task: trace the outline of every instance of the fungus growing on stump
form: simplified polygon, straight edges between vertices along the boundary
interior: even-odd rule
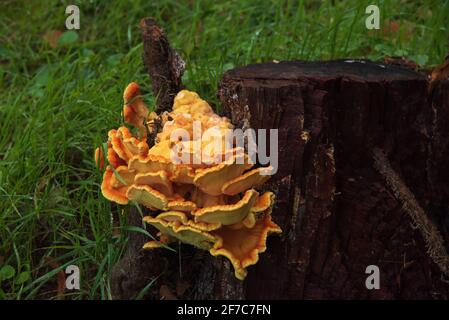
[[[266,238],[271,233],[281,233],[280,227],[272,221],[271,211],[276,196],[271,192],[259,193],[255,188],[269,179],[271,167],[251,169],[254,165],[242,146],[235,146],[235,141],[228,134],[233,125],[228,119],[215,114],[209,104],[192,91],[181,90],[175,97],[172,111],[163,113],[158,116],[150,112],[140,96],[139,86],[132,82],[126,89],[124,95],[125,105],[123,111],[125,121],[137,129],[138,136],[134,136],[126,126],[108,131],[108,150],[107,157],[109,164],[105,169],[101,190],[106,199],[126,206],[131,200],[149,209],[153,215],[144,217],[143,221],[159,230],[159,241],[153,240],[141,245],[146,249],[155,249],[175,240],[192,245],[200,249],[207,250],[214,256],[222,255],[230,260],[234,268],[236,277],[242,281],[247,275],[247,267],[257,263],[259,253],[266,251]],[[155,144],[150,149],[146,141],[147,131],[158,130],[151,126],[156,116],[160,118],[161,130],[157,133]],[[96,162],[100,162],[102,153],[99,148],[96,152]]]

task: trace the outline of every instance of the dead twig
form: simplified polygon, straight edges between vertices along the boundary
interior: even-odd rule
[[[420,232],[425,241],[428,254],[446,276],[449,276],[449,257],[445,248],[443,239],[438,229],[427,216],[425,212],[419,204],[413,194],[401,179],[391,166],[388,159],[382,150],[378,148],[373,148],[374,166],[385,179],[387,184],[396,197],[402,204],[402,208],[411,218],[414,228],[417,228]]]

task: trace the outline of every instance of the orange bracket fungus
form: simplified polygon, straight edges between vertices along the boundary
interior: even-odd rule
[[[281,233],[280,227],[272,221],[272,212],[275,196],[272,192],[261,193],[255,189],[269,179],[270,167],[251,169],[254,164],[243,148],[237,146],[226,134],[234,127],[229,120],[216,114],[207,102],[191,91],[182,90],[175,97],[172,111],[160,115],[150,112],[140,96],[139,86],[133,82],[125,89],[123,114],[125,122],[136,129],[136,136],[125,126],[109,131],[106,157],[100,148],[95,151],[96,162],[100,169],[104,169],[106,159],[108,163],[105,169],[101,189],[104,197],[111,201],[124,205],[134,201],[150,210],[151,215],[144,217],[144,222],[159,230],[159,239],[142,244],[144,249],[156,249],[172,241],[177,240],[207,251],[214,256],[222,255],[232,262],[237,279],[243,280],[247,273],[246,268],[257,263],[259,254],[266,250],[266,238],[271,233]],[[157,131],[154,147],[147,144],[147,137],[151,130]],[[160,128],[150,127],[159,118]]]

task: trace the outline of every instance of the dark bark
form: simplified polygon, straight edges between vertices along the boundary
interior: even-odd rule
[[[168,266],[168,262],[167,258],[152,251],[148,251],[142,250],[143,244],[149,241],[148,237],[142,233],[138,232],[129,232],[129,238],[125,252],[119,261],[114,265],[111,280],[111,288],[113,299],[134,299],[148,283],[163,273]],[[136,208],[132,207],[129,211],[127,219],[127,225],[132,226],[142,227],[142,217]],[[153,291],[153,295],[157,294]]]
[[[442,280],[448,261],[434,252],[447,255],[439,234],[447,229],[448,188],[443,181],[448,181],[443,159],[448,159],[448,82],[439,85],[434,98],[428,96],[427,81],[422,74],[394,66],[386,66],[366,61],[348,61],[322,62],[288,62],[259,64],[236,69],[225,74],[220,85],[219,95],[224,111],[236,125],[243,126],[246,120],[252,128],[279,128],[279,149],[280,169],[267,188],[277,190],[277,204],[274,210],[274,219],[284,230],[283,237],[270,239],[267,253],[262,255],[258,264],[250,269],[245,285],[247,298],[298,299],[309,298],[447,298],[449,286]],[[365,268],[373,264],[379,266],[381,273],[381,290],[367,290],[365,286]],[[375,157],[377,150],[385,155],[379,159]]]
[[[437,223],[442,226],[442,230],[446,243],[449,243],[449,171],[447,168],[449,157],[449,80],[444,80],[435,84],[435,89],[432,93],[431,100],[433,119],[431,151],[431,157],[429,163],[429,174],[430,190],[432,195],[431,204],[436,216]]]
[[[144,64],[151,79],[153,94],[157,98],[156,103],[158,112],[171,110],[174,97],[182,88],[181,79],[183,73],[185,69],[185,63],[177,52],[171,48],[169,43],[162,29],[157,24],[155,20],[151,18],[143,18],[140,24],[142,31],[142,38],[144,50],[143,57]]]

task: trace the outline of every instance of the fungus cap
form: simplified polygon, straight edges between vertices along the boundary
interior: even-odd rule
[[[242,199],[237,202],[238,203],[227,205],[220,205],[202,208],[197,210],[191,213],[195,216],[195,221],[199,221],[211,223],[220,223],[224,225],[229,225],[237,223],[241,221],[246,218],[249,213],[251,208],[258,197],[258,193],[255,189],[251,189],[246,191]]]
[[[258,168],[247,172],[242,175],[235,178],[227,182],[223,185],[221,190],[223,194],[230,195],[235,195],[244,191],[248,189],[262,184],[266,182],[270,177],[269,172],[273,169],[270,167],[265,168]]]
[[[140,173],[135,176],[135,183],[139,185],[147,185],[167,196],[172,196],[173,192],[172,182],[168,178],[167,172],[163,170],[160,170],[156,172],[152,172]]]
[[[233,155],[231,159],[212,167],[204,169],[198,170],[196,175],[194,179],[194,184],[198,187],[204,192],[214,196],[222,194],[222,188],[224,184],[228,181],[236,178],[242,175],[243,172],[248,169],[253,165],[249,163],[248,164],[246,155]]]
[[[129,187],[122,185],[121,187],[115,188],[112,185],[112,180],[114,173],[112,167],[108,166],[105,171],[103,176],[103,180],[101,186],[101,190],[104,197],[109,200],[120,204],[124,205],[128,204],[128,197],[126,196],[127,188]]]
[[[137,128],[139,128],[141,136],[145,136],[145,129],[144,122],[148,116],[149,111],[145,104],[141,98],[140,93],[140,89],[137,83],[133,82],[126,87],[123,98],[124,100],[123,115],[125,122],[129,123]]]
[[[129,170],[127,166],[119,166],[113,170],[113,175],[111,179],[111,186],[114,188],[118,188],[122,186],[129,186],[133,184],[134,183],[135,173],[134,171]]]
[[[216,240],[216,238],[207,231],[203,231],[187,225],[181,224],[179,220],[172,221],[168,221],[162,217],[162,219],[158,216],[154,218],[150,216],[147,216],[143,218],[145,222],[155,227],[163,233],[175,238],[176,238],[182,242],[190,244],[202,249],[208,250],[212,247]]]
[[[252,212],[263,212],[272,207],[274,203],[275,199],[275,196],[273,192],[268,191],[259,196],[258,198],[251,209]]]
[[[101,170],[104,169],[105,164],[104,157],[104,153],[101,147],[97,147],[95,150],[94,157],[96,166]]]
[[[243,281],[247,274],[246,268],[257,263],[259,258],[259,253],[266,251],[266,244],[267,236],[271,233],[281,233],[282,231],[279,226],[274,223],[271,219],[271,215],[266,215],[257,221],[256,222],[253,228],[248,228],[232,229],[228,227],[224,227],[211,232],[218,240],[209,251],[213,256],[222,255],[229,259],[234,268],[235,276],[239,279]]]
[[[168,201],[167,197],[163,194],[147,185],[131,185],[128,189],[126,195],[129,200],[133,200],[143,205],[148,208],[152,209],[155,208],[159,210],[168,210]]]

